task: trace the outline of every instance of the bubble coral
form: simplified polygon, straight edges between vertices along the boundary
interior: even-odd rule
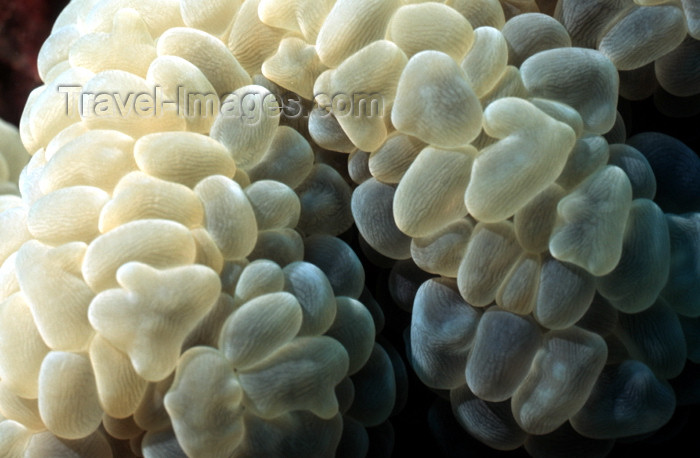
[[[626,139],[616,100],[651,65],[665,90],[683,96],[695,94],[696,12],[691,2],[486,0],[433,2],[358,0],[219,0],[203,3],[186,0],[75,0],[64,10],[40,53],[38,65],[44,84],[29,96],[20,124],[21,140],[32,157],[18,178],[21,197],[10,199],[0,221],[0,355],[0,441],[11,456],[54,456],[69,447],[80,456],[365,456],[370,446],[366,427],[381,426],[401,402],[402,368],[392,349],[374,341],[385,319],[364,286],[365,273],[357,255],[338,237],[355,222],[368,256],[393,265],[389,285],[394,300],[412,313],[407,342],[409,361],[423,384],[446,392],[459,425],[479,440],[500,451],[523,447],[534,456],[557,456],[556,443],[579,443],[603,456],[614,439],[650,433],[664,426],[677,406],[670,380],[683,375],[686,358],[697,361],[699,248],[694,156],[686,147],[655,133]],[[667,178],[683,168],[681,184]],[[152,94],[153,107],[138,101]],[[673,150],[672,162],[658,151]],[[678,189],[685,195],[673,208]],[[636,32],[653,23],[642,38]]]
[[[205,9],[193,2],[73,1],[62,13],[40,53],[38,66],[44,83],[28,99],[20,125],[22,141],[33,157],[24,169],[17,135],[3,124],[0,179],[18,181],[21,197],[3,197],[0,251],[0,371],[2,450],[12,456],[58,456],[68,448],[80,456],[332,456],[340,444],[362,457],[369,446],[365,427],[381,425],[393,411],[397,390],[396,371],[402,368],[375,339],[383,316],[376,306],[370,311],[360,300],[371,304],[371,296],[364,293],[364,270],[351,248],[335,237],[351,226],[350,187],[337,170],[314,157],[314,147],[296,130],[280,123],[279,81],[286,81],[271,69],[287,50],[283,29],[263,24],[257,15],[270,1],[210,2]],[[149,96],[177,101],[149,107],[133,99]],[[182,99],[178,91],[204,96],[202,100]],[[328,261],[342,259],[342,270]]]

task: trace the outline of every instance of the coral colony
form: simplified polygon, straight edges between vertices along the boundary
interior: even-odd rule
[[[700,158],[684,144],[658,132],[627,137],[617,98],[642,99],[657,91],[662,109],[683,111],[700,92],[700,8],[694,0],[453,0],[442,3],[401,0],[74,0],[61,12],[38,57],[42,85],[29,95],[18,129],[0,124],[0,448],[4,457],[364,457],[370,447],[368,428],[385,427],[405,397],[406,370],[447,399],[463,432],[498,450],[524,449],[533,456],[606,456],[617,439],[647,434],[664,427],[678,406],[699,399],[691,365],[700,361]],[[393,266],[390,288],[411,314],[404,354],[379,335],[386,317],[366,287],[362,259]],[[418,292],[404,294],[398,279],[408,262],[419,275],[401,277]],[[363,254],[345,242],[353,226]]]

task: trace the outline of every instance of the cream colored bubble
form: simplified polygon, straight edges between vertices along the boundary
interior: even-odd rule
[[[445,150],[432,147],[427,147],[421,151],[401,180],[394,195],[393,213],[398,229],[412,237],[426,237],[445,226],[466,216],[467,212],[463,197],[469,183],[472,165],[477,150],[470,145],[459,150]]]
[[[533,314],[536,320],[543,326],[550,329],[566,329],[578,322],[588,310],[595,293],[595,280],[589,273],[577,266],[548,257],[543,260],[539,278],[538,290]]]
[[[549,238],[555,225],[557,215],[556,210],[558,202],[564,197],[565,192],[560,186],[555,183],[546,188],[534,197],[516,212],[513,219],[516,236],[520,245],[527,251],[534,253],[541,253],[548,249]]]
[[[70,47],[68,58],[71,66],[85,68],[95,73],[112,69],[119,69],[144,77],[152,60],[156,58],[156,48],[147,26],[138,12],[130,8],[122,8],[116,12],[111,29],[108,33],[101,32],[86,34],[77,39]]]
[[[391,120],[398,131],[417,137],[423,141],[439,147],[449,148],[463,146],[472,141],[480,133],[482,116],[481,106],[465,73],[450,56],[438,51],[422,51],[413,56],[409,61],[400,77],[396,94],[396,100],[392,109]]]
[[[619,80],[616,68],[610,60],[598,51],[579,48],[559,48],[543,51],[525,60],[520,68],[523,81],[525,86],[532,96],[555,100],[569,105],[576,109],[582,117],[585,131],[600,134],[608,132],[615,122],[617,96]]]
[[[24,207],[14,207],[0,213],[0,262],[3,262],[24,243],[32,238],[32,236],[27,229],[27,209]]]
[[[607,347],[604,340],[598,335],[573,326],[563,331],[554,331],[545,335],[543,346],[536,354],[529,372],[525,379],[515,392],[511,401],[512,411],[515,419],[523,430],[531,434],[546,434],[555,430],[583,406],[605,364],[607,356]]]
[[[54,191],[37,200],[29,210],[27,223],[29,232],[38,240],[43,242],[57,245],[74,241],[82,241],[88,243],[100,233],[97,226],[101,211],[110,198],[109,194],[98,188],[90,186],[71,186]],[[75,202],[82,202],[78,207]]]
[[[31,311],[22,293],[15,293],[0,303],[0,374],[3,388],[14,394],[27,398],[36,398],[38,390],[38,378],[40,366],[44,357],[50,350],[43,341],[34,321]]]
[[[80,31],[73,23],[54,30],[42,45],[37,58],[37,67],[41,81],[48,82],[52,81],[46,76],[54,72],[54,68],[68,60],[69,55],[69,51],[72,45],[81,35]]]
[[[501,31],[508,43],[508,65],[520,66],[524,60],[533,55],[544,50],[571,46],[571,40],[566,30],[560,23],[550,16],[539,13],[526,13],[510,18]]]
[[[487,134],[501,140],[483,149],[474,161],[471,180],[464,196],[467,209],[472,216],[481,221],[494,222],[508,218],[532,198],[552,184],[564,167],[568,155],[575,142],[575,134],[569,126],[553,119],[527,101],[516,98],[504,98],[492,103],[484,112],[484,128]]]
[[[86,312],[94,293],[82,278],[81,271],[82,262],[86,254],[86,245],[81,242],[72,242],[54,248],[34,240],[24,244],[17,253],[16,262],[18,282],[32,312],[37,327],[47,345],[55,350],[76,351],[85,351],[94,332],[87,320]]]
[[[395,44],[387,40],[378,40],[366,46],[343,61],[336,69],[331,71],[327,94],[331,95],[330,107],[326,107],[334,116],[352,143],[359,148],[366,151],[375,151],[384,141],[388,132],[385,124],[389,116],[389,110],[396,94],[399,78],[407,62],[406,54]],[[357,72],[356,68],[365,68],[364,72]]]
[[[424,271],[448,277],[457,278],[459,266],[466,250],[474,225],[469,219],[464,218],[450,224],[426,237],[416,237],[411,239],[411,256],[415,263]]]
[[[410,332],[410,363],[422,382],[431,387],[441,389],[453,389],[465,383],[465,369],[467,360],[481,315],[479,310],[470,306],[460,296],[454,280],[444,279],[430,279],[423,283],[417,291],[412,312]]]
[[[117,271],[117,280],[121,287],[103,291],[91,302],[88,314],[90,322],[97,332],[115,347],[128,355],[135,370],[140,376],[149,381],[159,381],[168,376],[176,366],[181,346],[187,335],[217,301],[221,286],[218,276],[214,271],[204,266],[190,265],[159,270],[138,262],[128,262]]]
[[[97,73],[84,84],[80,93],[80,100],[82,104],[78,107],[65,106],[66,100],[63,100],[64,105],[63,109],[69,113],[73,111],[80,112],[80,118],[88,129],[110,129],[119,131],[135,138],[155,132],[184,130],[187,122],[168,104],[164,103],[156,85],[142,77],[119,69],[112,69]]]
[[[180,57],[171,55],[156,57],[150,64],[145,78],[148,82],[161,88],[163,100],[171,101],[177,103],[178,115],[185,119],[187,131],[207,134],[220,110],[220,100],[215,88],[202,71],[192,63]]]
[[[467,362],[465,374],[468,387],[478,398],[491,402],[505,401],[511,397],[528,373],[531,364],[542,343],[541,333],[536,323],[532,318],[521,316],[496,308],[491,308],[483,314],[477,327],[472,348]]]
[[[387,39],[392,40],[404,51],[409,58],[418,52],[425,50],[437,50],[447,54],[457,61],[461,60],[472,45],[473,39],[473,30],[471,25],[462,14],[448,6],[432,2],[401,6],[393,15],[389,23],[387,31]]]
[[[175,379],[164,400],[164,404],[169,414],[179,443],[189,455],[207,457],[230,456],[235,452],[245,432],[242,422],[244,411],[241,405],[243,390],[236,379],[229,362],[215,349],[204,347],[196,347],[185,352],[180,359]],[[193,397],[202,401],[193,405],[191,401]]]
[[[313,99],[313,93],[314,81],[326,68],[321,62],[313,46],[308,44],[302,39],[295,37],[285,37],[280,43],[277,52],[264,61],[261,69],[264,76],[272,81],[288,90],[292,91],[309,100]]]
[[[471,48],[460,64],[468,79],[477,97],[482,97],[496,85],[505,71],[508,61],[508,47],[504,36],[497,28],[485,26],[474,29],[474,41]]]
[[[475,29],[480,27],[487,26],[501,29],[505,23],[505,17],[503,8],[498,0],[447,0],[445,4],[453,8],[465,17]]]
[[[610,273],[597,279],[596,285],[599,292],[617,309],[625,313],[638,313],[653,305],[660,292],[667,282],[669,273],[671,245],[667,223],[662,210],[649,199],[636,199],[632,202],[623,240],[620,262]]]
[[[279,126],[269,147],[258,163],[247,170],[251,181],[255,181],[267,179],[281,182],[292,188],[296,188],[308,175],[313,167],[314,157],[312,149],[307,139],[295,130],[287,126]]]
[[[262,230],[287,227],[294,228],[300,219],[301,207],[297,194],[289,187],[276,181],[270,180],[260,180],[243,189],[254,211],[258,229]]]
[[[204,226],[216,243],[224,259],[237,259],[245,257],[252,251],[257,239],[257,225],[253,208],[241,187],[235,182],[221,175],[213,175],[201,181],[195,188],[195,192],[202,202],[204,209]]]
[[[342,345],[329,337],[318,336],[314,337],[301,337],[293,340],[270,357],[240,374],[239,381],[247,396],[251,409],[263,418],[271,418],[290,411],[302,409],[309,410],[321,418],[326,419],[332,418],[338,411],[338,403],[332,388],[347,374],[348,364],[348,355]]]
[[[136,169],[132,153],[134,141],[131,137],[120,132],[108,130],[91,130],[70,141],[57,150],[55,154],[42,170],[36,173],[40,173],[38,186],[43,194],[48,194],[53,191],[70,186],[94,186],[110,193],[121,178],[129,172]]]
[[[427,145],[417,138],[397,132],[394,132],[388,136],[385,142],[375,151],[371,152],[368,159],[368,168],[371,176],[383,183],[391,184],[398,183],[418,155]]]
[[[662,56],[680,44],[686,35],[686,25],[682,9],[675,5],[661,5],[650,7],[643,6],[631,10],[608,30],[600,39],[598,47],[614,64],[619,70],[631,70],[647,64]],[[638,33],[639,30],[645,30],[645,33]]]
[[[134,158],[139,168],[144,172],[157,178],[181,184],[193,188],[203,179],[211,175],[221,175],[232,178],[237,168],[226,148],[219,142],[207,136],[188,132],[164,132],[151,134],[141,138],[134,144]]]
[[[67,454],[81,454],[97,458],[112,458],[113,455],[110,443],[100,431],[96,431],[82,438],[76,439],[67,439],[55,436],[50,431],[43,431],[32,436],[22,456],[28,458],[42,458],[48,456],[64,456]]]
[[[392,186],[381,183],[372,177],[353,191],[351,203],[352,215],[360,233],[370,246],[381,254],[394,259],[406,259],[410,257],[410,248],[411,238],[401,232],[396,225],[393,218],[393,203],[395,190]]]
[[[344,296],[336,298],[337,306],[337,312],[333,324],[325,334],[333,338],[342,344],[348,354],[349,361],[348,370],[348,375],[352,375],[358,371],[367,363],[374,346],[375,328],[371,314],[363,304],[357,300]]]
[[[261,21],[258,12],[261,0],[245,0],[238,11],[231,29],[227,42],[227,47],[245,71],[252,75],[261,73],[261,66],[264,60],[275,52],[281,39],[285,35],[285,30],[269,26]]]
[[[133,414],[138,406],[146,390],[148,382],[136,373],[127,354],[119,350],[103,337],[98,335],[90,342],[89,353],[90,359],[94,373],[100,404],[106,414],[115,418],[126,418]]]
[[[237,304],[243,304],[250,300],[262,295],[282,291],[285,283],[284,275],[280,266],[269,260],[261,259],[252,262],[247,266],[242,271],[235,289],[234,297]]]
[[[158,56],[175,56],[185,59],[200,69],[215,89],[219,96],[233,91],[244,85],[250,84],[250,78],[239,62],[231,53],[222,42],[215,37],[205,32],[189,28],[174,27],[167,30],[159,39],[157,43],[157,50]]]
[[[201,30],[215,36],[222,36],[231,24],[243,0],[216,0],[203,3],[193,0],[183,0],[179,2],[181,16],[185,24],[189,27]]]
[[[555,258],[578,265],[595,275],[603,275],[612,271],[620,260],[624,231],[631,204],[632,191],[629,180],[623,171],[615,166],[606,166],[591,176],[572,192],[559,202],[558,211],[560,221],[555,228],[549,243],[549,249]]]
[[[39,375],[38,405],[42,420],[50,432],[59,437],[69,439],[78,439],[87,436],[96,431],[100,424],[103,412],[99,403],[96,384],[89,357],[85,354],[53,351],[44,358]]]
[[[116,273],[121,266],[130,261],[144,262],[155,267],[168,267],[189,264],[193,262],[196,251],[194,240],[189,230],[180,224],[172,221],[155,219],[148,219],[129,222],[97,238],[89,245],[84,257],[81,270],[86,283],[96,292],[117,286]]]
[[[247,169],[258,163],[271,145],[280,121],[280,108],[272,93],[264,87],[256,85],[250,85],[239,88],[224,99],[221,106],[221,113],[213,124],[210,134],[212,138],[218,141],[228,149],[238,167]]]
[[[316,42],[317,51],[323,63],[331,68],[339,66],[342,61],[368,44],[383,37],[392,14],[400,5],[399,0],[359,0],[339,0],[334,5],[320,28]]]
[[[541,260],[540,256],[532,253],[523,253],[514,264],[498,291],[495,299],[497,304],[507,311],[522,315],[530,314],[535,306],[535,300],[537,296],[540,271],[541,267]]]
[[[137,0],[107,0],[95,4],[85,16],[79,15],[84,18],[78,22],[83,24],[83,30],[86,32],[105,32],[109,31],[113,18],[120,9],[127,8],[132,8],[138,11],[148,26],[151,36],[155,39],[159,37],[164,31],[172,27],[177,27],[183,25],[179,10],[179,2],[174,0],[156,0],[152,2],[145,2]]]
[[[256,297],[243,304],[229,316],[223,325],[219,338],[218,347],[234,369],[242,371],[271,355],[294,338],[302,327],[302,309],[299,303],[292,294],[285,292],[273,292]]]
[[[293,295],[301,307],[303,320],[297,335],[304,336],[322,334],[330,328],[334,321],[337,311],[337,307],[333,289],[327,277],[317,266],[307,262],[294,262],[284,267],[283,271],[285,279],[284,291]]]
[[[498,290],[506,275],[520,254],[521,250],[516,239],[512,223],[505,221],[495,223],[479,223],[475,227],[458,271],[457,280],[461,296],[472,306],[481,307],[488,305],[495,299]]]
[[[203,207],[200,201],[192,190],[183,185],[156,178],[139,171],[135,171],[124,176],[114,189],[112,198],[105,204],[99,215],[99,231],[105,233],[121,225],[132,221],[144,219],[165,219],[177,222],[191,228],[199,226],[203,219]]]
[[[49,83],[34,90],[28,99],[20,121],[20,130],[23,144],[31,155],[38,149],[47,145],[50,140],[63,129],[80,120],[80,116],[76,104],[72,105],[72,110],[66,107],[67,98],[70,94],[66,91],[72,91],[84,89],[87,82],[95,75],[88,70],[80,68],[71,68],[64,71]],[[63,87],[70,88],[62,92],[58,90]]]

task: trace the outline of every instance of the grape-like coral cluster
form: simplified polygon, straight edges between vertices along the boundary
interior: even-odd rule
[[[408,360],[423,384],[445,393],[462,428],[491,447],[508,450],[523,446],[536,457],[549,454],[547,440],[591,438],[603,455],[616,438],[653,432],[669,421],[679,397],[668,381],[681,376],[687,359],[697,362],[700,275],[699,158],[683,144],[659,133],[627,138],[616,100],[631,80],[655,71],[651,83],[681,98],[697,95],[697,9],[693,2],[450,0],[443,3],[390,0],[149,0],[77,0],[64,9],[40,54],[37,67],[45,84],[30,94],[19,127],[31,159],[18,178],[21,197],[0,198],[0,447],[12,456],[53,456],[70,449],[80,456],[365,456],[370,445],[366,428],[386,422],[401,395],[402,367],[393,350],[375,341],[384,317],[364,285],[365,273],[356,253],[338,237],[355,223],[369,258],[396,260],[389,286],[421,277],[399,301],[412,313]],[[16,180],[21,166],[0,157],[0,180]]]

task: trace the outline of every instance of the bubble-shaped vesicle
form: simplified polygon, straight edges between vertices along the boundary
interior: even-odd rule
[[[464,56],[471,46],[473,39],[473,30],[471,25],[464,16],[450,7],[436,3],[424,3],[426,4],[405,5],[399,8],[392,17],[387,30],[387,38],[397,43],[409,58],[418,52],[429,49],[443,52],[451,56],[454,60],[458,61]]]
[[[672,50],[681,43],[686,34],[686,27],[682,9],[674,5],[660,5],[651,7],[640,7],[631,11],[605,33],[600,39],[598,47],[603,54],[610,58],[617,68],[621,70],[628,70],[640,67],[650,62]],[[636,32],[643,29],[649,31],[643,34]]]
[[[438,147],[449,148],[464,146],[476,138],[480,131],[482,117],[481,106],[465,74],[450,56],[440,51],[423,51],[416,54],[409,60],[400,77],[396,93],[396,98],[391,114],[391,121],[398,131],[413,136]]]
[[[498,289],[506,275],[519,255],[521,250],[516,240],[512,224],[506,221],[498,223],[480,223],[475,227],[466,252],[459,267],[457,281],[461,296],[470,304],[477,307],[486,306],[494,300]]]
[[[315,44],[322,62],[329,67],[338,67],[340,63],[352,54],[370,43],[383,37],[390,17],[400,3],[398,0],[358,0],[338,0],[333,6],[320,29]]]
[[[498,450],[513,450],[521,446],[528,436],[516,422],[512,415],[509,400],[500,402],[488,402],[481,399],[472,393],[466,384],[450,391],[450,399],[455,417],[461,426],[480,441]]]
[[[300,337],[289,342],[268,358],[240,373],[239,382],[245,393],[246,402],[256,413],[264,418],[271,418],[295,410],[309,410],[323,419],[332,418],[338,411],[338,404],[332,388],[342,379],[348,368],[348,355],[342,345],[332,338],[323,336],[312,337]]]
[[[685,338],[678,317],[663,299],[658,299],[653,305],[641,312],[632,314],[620,313],[618,317],[619,323],[615,333],[625,345],[631,357],[644,363],[659,377],[670,379],[678,376],[683,369],[687,355]]]
[[[392,186],[382,183],[371,177],[352,192],[352,214],[359,231],[370,246],[383,255],[395,259],[405,259],[410,257],[410,247],[411,239],[400,231],[393,219],[393,205],[395,190]]]
[[[632,191],[630,183],[624,171],[615,166],[606,166],[591,176],[558,203],[558,212],[560,221],[549,240],[549,248],[553,256],[557,259],[578,265],[595,275],[604,275],[613,270],[619,261],[622,253],[624,230],[631,205]]]
[[[473,147],[468,147],[458,151],[451,151],[428,147],[421,151],[401,180],[394,195],[393,213],[395,222],[400,230],[411,237],[426,237],[439,229],[465,216],[467,211],[462,198],[469,182],[473,157],[477,154]]]
[[[700,225],[700,216],[696,213],[685,215],[666,215],[671,241],[671,255],[669,280],[660,294],[678,314],[691,317],[700,316],[700,305],[698,292],[700,288],[697,278],[700,273],[700,240],[698,229]]]
[[[52,351],[45,357],[40,370],[39,379],[38,404],[41,417],[48,430],[57,436],[68,439],[77,439],[82,438],[97,430],[102,418],[102,410],[99,403],[96,385],[89,358],[85,354],[56,351]]]
[[[348,58],[329,74],[328,93],[316,95],[317,99],[322,96],[331,97],[330,106],[320,105],[331,112],[350,141],[357,147],[366,151],[375,151],[384,141],[387,134],[386,121],[389,117],[389,108],[394,100],[400,76],[406,65],[407,59],[404,53],[397,45],[387,40],[378,40],[366,46]],[[365,72],[356,72],[357,67],[364,68]]]
[[[81,275],[80,264],[87,252],[85,244],[80,242],[74,242],[55,247],[51,247],[33,240],[24,244],[17,253],[16,262],[19,284],[34,317],[38,330],[49,347],[55,350],[79,351],[85,348],[94,333],[87,320],[86,312],[94,294]]]
[[[673,391],[668,383],[657,378],[648,367],[639,361],[627,360],[618,365],[612,365],[605,368],[592,391],[588,400],[578,413],[571,418],[571,423],[575,430],[588,437],[602,439],[624,437],[642,434],[656,430],[669,420],[675,407],[675,397]]]
[[[595,293],[595,279],[586,271],[575,265],[548,257],[543,260],[540,275],[536,302],[533,312],[534,316],[540,324],[550,329],[565,329],[577,322],[586,313]]]
[[[647,199],[635,199],[632,204],[623,242],[621,259],[616,267],[608,274],[597,279],[596,285],[599,292],[617,309],[626,313],[637,313],[652,305],[667,282],[670,262],[670,236],[665,216],[656,204]]]
[[[259,162],[271,144],[280,120],[279,104],[269,90],[259,85],[250,85],[239,87],[224,99],[221,103],[221,112],[212,126],[210,134],[212,138],[218,141],[227,148],[239,168],[247,169]]]
[[[212,175],[199,182],[195,188],[195,192],[202,201],[204,209],[204,226],[212,237],[225,259],[238,259],[247,256],[254,248],[257,238],[257,224],[254,211],[245,193],[237,183],[220,175]]]
[[[416,295],[413,308],[410,334],[411,350],[411,365],[423,383],[436,389],[453,389],[465,383],[464,369],[481,314],[462,299],[453,281],[430,279],[421,286]]]
[[[543,51],[525,60],[520,67],[524,85],[532,95],[565,103],[573,107],[581,114],[586,131],[601,134],[607,132],[615,122],[618,79],[616,68],[608,59],[596,51],[578,48],[560,48]]]
[[[525,379],[515,392],[511,401],[513,414],[519,425],[530,434],[545,434],[555,430],[584,405],[606,361],[607,355],[607,347],[603,339],[597,335],[574,326],[564,330],[551,332],[545,335],[542,348],[536,354],[529,372]]]
[[[313,335],[325,332],[333,323],[336,313],[336,303],[332,287],[327,278],[319,268],[307,262],[295,262],[284,267],[283,271],[285,279],[285,291],[292,293],[296,298],[301,306],[303,317],[302,325],[299,331],[299,335]]]
[[[0,303],[0,375],[4,387],[20,396],[27,398],[36,398],[38,387],[37,381],[42,360],[50,350],[44,342],[34,322],[32,313],[21,293],[15,293]]]
[[[508,218],[537,194],[553,183],[565,165],[568,154],[574,144],[575,138],[573,130],[568,126],[553,119],[527,101],[516,98],[502,98],[489,105],[484,112],[484,129],[488,135],[502,140],[483,149],[475,159],[471,178],[464,197],[467,209],[472,216],[481,221],[494,222]],[[542,135],[537,132],[548,132]]]
[[[486,311],[479,321],[472,350],[468,360],[465,373],[468,387],[478,398],[491,402],[500,402],[510,398],[528,373],[532,361],[541,344],[541,334],[535,321],[497,308],[493,308]]]
[[[456,278],[458,274],[458,269],[467,247],[474,225],[466,218],[457,221],[426,237],[412,238],[411,243],[411,256],[415,263],[424,271],[449,277]]]
[[[128,354],[137,373],[149,381],[158,381],[168,376],[175,367],[182,343],[187,335],[214,304],[219,295],[220,283],[217,273],[204,266],[190,265],[161,270],[136,262],[131,262],[120,267],[115,276],[121,288],[109,289],[98,294],[91,303],[88,312],[90,322],[97,332],[117,348]],[[153,290],[153,284],[163,285]]]
[[[519,66],[529,57],[544,50],[571,46],[571,40],[565,28],[557,21],[549,16],[539,13],[526,13],[510,18],[503,28],[502,32],[508,44],[508,64]]]
[[[242,305],[229,316],[224,323],[220,335],[218,347],[234,368],[242,370],[258,361],[262,360],[295,337],[301,327],[302,321],[302,309],[293,295],[285,292],[277,292],[262,295],[250,300]]]
[[[165,407],[170,415],[178,441],[189,456],[198,456],[215,457],[234,453],[244,434],[242,421],[243,411],[242,400],[243,392],[228,361],[215,349],[204,347],[196,347],[189,350],[182,355],[172,387],[166,395],[164,401]],[[207,401],[192,404],[193,397]]]

